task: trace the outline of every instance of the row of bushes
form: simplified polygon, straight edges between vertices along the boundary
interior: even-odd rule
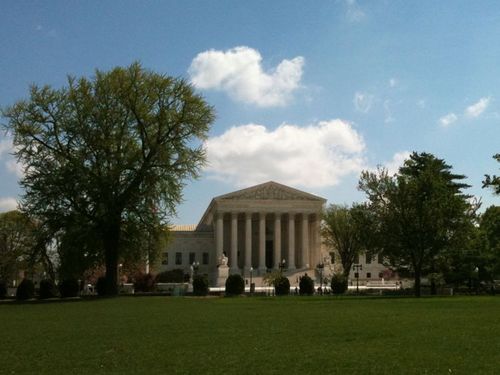
[[[40,282],[38,297],[40,299],[45,299],[61,297],[62,298],[78,297],[79,289],[78,280],[72,279],[62,281],[58,286],[50,279],[45,279]],[[32,280],[28,279],[24,279],[17,288],[16,295],[16,300],[27,300],[35,297],[35,286]],[[5,283],[0,281],[0,299],[4,299],[7,294],[7,288]]]
[[[39,295],[39,299],[45,299],[59,297],[63,298],[76,297],[79,293],[79,285],[77,280],[72,279],[61,282],[57,287],[52,280],[47,279],[40,282]],[[171,275],[156,277],[150,274],[139,274],[135,276],[134,285],[134,289],[138,292],[150,292],[154,291],[157,280],[172,280]],[[231,296],[240,295],[244,293],[245,283],[243,278],[237,274],[233,274],[228,277],[225,284],[225,289],[226,295]],[[24,279],[17,288],[16,298],[19,300],[25,300],[34,298],[35,294],[35,288],[32,281],[28,279]],[[199,296],[207,295],[209,291],[208,281],[206,277],[199,275],[194,277],[193,282],[193,294]],[[288,295],[290,292],[290,283],[287,277],[283,276],[279,276],[273,282],[276,295]],[[306,274],[299,279],[299,291],[300,295],[310,295],[314,294],[314,281]],[[343,294],[347,289],[347,280],[341,275],[334,275],[331,282],[331,289],[333,294]],[[106,294],[106,281],[105,277],[101,277],[97,280],[96,287],[97,294],[102,296]],[[5,298],[7,290],[5,283],[0,282],[0,299]],[[179,280],[181,275],[177,272],[169,271],[170,273],[177,274],[175,280]]]

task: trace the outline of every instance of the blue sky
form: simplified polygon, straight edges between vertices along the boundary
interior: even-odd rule
[[[498,165],[491,156],[500,151],[500,4],[495,1],[337,1],[316,2],[290,1],[84,1],[4,1],[0,18],[0,105],[5,106],[27,96],[29,83],[63,86],[67,74],[91,76],[96,68],[104,70],[138,60],[148,69],[188,79],[216,109],[217,117],[206,145],[210,163],[199,180],[189,183],[173,223],[197,223],[212,197],[256,183],[274,180],[325,197],[330,203],[348,203],[364,199],[356,187],[360,171],[381,164],[394,171],[410,151],[430,152],[452,164],[455,172],[467,175],[471,194],[481,197],[484,206],[498,203],[498,197],[480,187],[483,174],[498,172]],[[10,209],[21,192],[17,182],[23,171],[10,156],[10,139],[0,134],[0,210]]]

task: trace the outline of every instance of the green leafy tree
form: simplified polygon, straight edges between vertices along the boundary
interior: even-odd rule
[[[337,252],[340,258],[342,264],[344,277],[347,279],[355,257],[365,248],[364,243],[365,242],[364,233],[367,229],[362,224],[369,220],[367,208],[362,205],[353,205],[352,207],[337,205],[330,205],[324,210],[322,220],[322,226],[321,230],[325,245],[330,249]]]
[[[17,273],[21,270],[25,270],[29,268],[32,251],[35,241],[34,232],[35,234],[35,227],[32,221],[25,215],[19,211],[14,211],[0,213],[0,280],[9,281],[17,278]]]
[[[480,222],[477,248],[481,251],[481,264],[480,271],[484,270],[489,281],[500,279],[500,206],[489,206],[480,217]]]
[[[68,77],[68,86],[58,89],[32,86],[29,99],[18,102],[3,112],[8,121],[6,128],[13,136],[17,157],[26,167],[26,173],[20,184],[26,190],[20,207],[48,228],[48,237],[62,236],[62,247],[76,259],[87,257],[101,260],[106,266],[107,294],[117,294],[117,268],[123,255],[140,249],[134,246],[146,238],[154,241],[182,198],[182,191],[187,179],[197,177],[206,157],[200,141],[205,139],[215,111],[185,81],[149,71],[135,63],[125,68],[116,68],[106,72],[98,70],[91,79]]]
[[[483,182],[483,187],[491,187],[494,191],[496,194],[500,194],[500,175],[485,175],[485,179]],[[500,154],[496,154],[492,157],[495,159],[499,162],[500,162]]]
[[[412,271],[415,279],[415,295],[420,296],[422,275],[437,273],[439,265],[439,257],[448,249],[459,247],[463,237],[464,228],[469,228],[474,218],[475,208],[469,201],[470,197],[461,191],[469,186],[462,182],[465,176],[451,173],[451,167],[442,160],[429,153],[420,153],[413,152],[395,176],[389,176],[386,170],[380,169],[376,172],[363,171],[358,187],[367,194],[369,206],[379,222],[377,233],[377,246],[392,265],[399,269]]]

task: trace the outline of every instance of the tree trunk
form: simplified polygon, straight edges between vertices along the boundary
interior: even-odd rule
[[[415,269],[415,274],[414,278],[415,280],[414,284],[415,292],[415,297],[420,297],[421,295],[421,270],[419,269]]]
[[[431,295],[437,295],[437,288],[435,280],[431,280]]]
[[[106,295],[113,296],[118,295],[118,264],[119,254],[120,232],[120,221],[113,223],[108,223],[106,229],[103,233],[104,236],[103,241],[105,254],[106,280]]]

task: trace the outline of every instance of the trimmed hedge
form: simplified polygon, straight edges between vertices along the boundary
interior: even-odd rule
[[[59,286],[59,291],[62,299],[63,298],[68,298],[77,297],[79,293],[79,284],[77,280],[75,279],[66,279],[61,282]]]
[[[58,297],[58,291],[56,286],[54,282],[50,279],[43,279],[45,280],[41,280],[40,284],[39,293],[39,299],[46,299]]]
[[[340,274],[335,274],[332,276],[331,285],[331,290],[333,294],[343,294],[347,291],[348,287],[348,282],[344,275]]]
[[[135,292],[152,292],[155,288],[156,284],[155,279],[152,274],[148,273],[149,274],[140,273],[136,275],[134,283],[134,288]]]
[[[225,292],[226,296],[234,296],[243,294],[244,290],[244,280],[241,275],[237,274],[232,274],[226,279],[225,288]]]
[[[96,291],[99,297],[100,296],[105,296],[106,294],[106,278],[103,276],[102,276],[98,278],[96,283],[95,286]]]
[[[312,295],[314,292],[314,283],[312,279],[306,274],[302,276],[301,276],[299,280],[299,294],[302,295]]]
[[[31,280],[27,279],[23,279],[23,280],[19,285],[16,292],[16,299],[19,300],[26,300],[34,298],[35,290],[35,288],[34,284]]]
[[[5,282],[0,280],[0,300],[5,299],[5,298],[7,294],[7,286]]]
[[[157,283],[180,283],[185,282],[185,275],[183,270],[181,269],[172,269],[174,270],[165,271],[158,274],[157,275],[155,281]]]
[[[204,276],[200,275],[198,275],[193,278],[193,294],[197,296],[204,296],[208,295],[209,291],[208,279]]]
[[[290,291],[290,283],[288,278],[284,276],[277,277],[274,281],[275,294],[278,296],[287,295],[289,295]]]

